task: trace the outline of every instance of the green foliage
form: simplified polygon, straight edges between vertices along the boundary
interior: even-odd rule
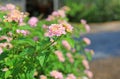
[[[84,26],[83,24],[77,25],[75,25],[75,29],[74,30],[72,30],[76,32],[72,32],[70,24],[66,24],[63,26],[62,24],[65,22],[65,23],[69,23],[66,21],[68,21],[67,17],[60,17],[60,15],[56,17],[54,17],[55,19],[50,21],[44,20],[46,19],[39,20],[36,24],[36,26],[32,26],[28,23],[31,18],[27,17],[22,18],[24,21],[25,25],[20,25],[19,22],[20,24],[19,20],[17,23],[16,19],[19,19],[18,16],[11,15],[15,17],[8,16],[11,14],[8,15],[9,11],[0,11],[0,19],[2,19],[0,22],[1,23],[0,26],[0,79],[39,79],[40,76],[43,75],[47,76],[48,79],[52,79],[54,78],[50,73],[55,70],[60,72],[62,73],[64,78],[66,78],[68,74],[73,74],[77,77],[75,78],[79,77],[86,76],[84,72],[85,68],[82,62],[83,60],[88,58],[90,60],[92,59],[92,55],[89,53],[87,53],[84,50],[84,48],[88,45],[82,41],[84,40],[79,40],[77,43],[73,38],[73,36],[77,38],[78,37],[80,37],[80,33],[84,32],[86,31]],[[47,33],[51,24],[55,24],[62,25],[65,31],[65,34],[63,34],[59,36],[55,36],[49,37],[50,36],[45,36],[45,33]],[[10,19],[14,19],[13,20],[9,22],[5,17],[3,18],[1,17],[6,16],[8,17],[6,18],[10,17]],[[59,56],[65,58],[62,60],[60,60]],[[47,28],[43,28],[43,24],[47,26]],[[81,50],[84,54],[80,54],[81,52]],[[56,28],[54,28],[53,31],[56,30]],[[58,30],[60,28],[57,28],[57,32]],[[66,31],[69,30],[70,32]],[[19,13],[18,11],[17,15]],[[34,19],[33,23],[35,21]]]
[[[66,0],[65,3],[65,5],[69,6],[71,9],[72,10],[68,13],[69,19],[70,17],[70,21],[75,22],[79,22],[81,18],[82,19],[85,19],[89,22],[100,22],[109,21],[116,20],[120,20],[120,11],[119,9],[120,5],[120,1],[118,0],[88,0],[90,1],[86,0],[75,0],[77,1],[71,0]]]

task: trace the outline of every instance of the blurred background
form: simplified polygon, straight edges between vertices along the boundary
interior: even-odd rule
[[[0,4],[3,5],[7,3],[12,3],[18,6],[22,11],[26,11],[30,13],[29,17],[34,16],[41,16],[42,18],[46,18],[51,12],[58,9],[63,6],[67,6],[71,8],[71,9],[67,15],[69,19],[70,22],[74,24],[79,24],[81,19],[86,19],[89,24],[91,28],[91,32],[86,34],[82,35],[83,37],[85,36],[91,39],[92,44],[86,48],[92,49],[95,51],[95,55],[93,57],[93,61],[90,62],[91,68],[94,74],[94,79],[120,79],[120,74],[119,76],[120,71],[120,67],[119,69],[120,63],[120,0],[0,0]]]

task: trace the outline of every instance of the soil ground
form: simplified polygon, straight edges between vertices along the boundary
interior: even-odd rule
[[[90,64],[91,68],[91,70],[94,74],[94,78],[92,79],[120,79],[120,58],[110,57],[112,58],[100,59],[96,60],[91,62]]]

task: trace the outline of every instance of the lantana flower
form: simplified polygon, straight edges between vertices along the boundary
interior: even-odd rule
[[[88,25],[86,20],[82,19],[81,18],[81,22],[84,26],[87,32],[90,32],[90,26]]]
[[[20,23],[21,23],[21,20],[25,17],[27,16],[22,12],[18,11],[20,10],[14,9],[16,10],[13,10],[9,12],[8,12],[7,16],[4,16],[5,19],[4,20],[8,22],[10,22],[14,21]]]
[[[5,36],[1,36],[0,39],[0,41],[5,39],[6,41],[7,39],[7,43],[8,42],[12,41],[12,38],[10,37]]]
[[[56,70],[54,70],[50,72],[50,75],[56,79],[63,79],[63,77],[62,73]]]
[[[33,27],[37,26],[38,18],[36,17],[31,17],[28,22],[28,24],[32,27]]]
[[[73,74],[68,74],[66,79],[76,79],[75,75]]]
[[[47,76],[43,75],[40,75],[40,79],[47,79]]]
[[[25,36],[31,33],[27,30],[21,30],[17,29],[16,31],[19,35],[20,33],[23,34]]]
[[[91,40],[89,38],[85,37],[84,36],[83,41],[88,45],[90,45],[91,44]]]
[[[71,63],[75,62],[74,61],[74,59],[71,53],[69,51],[66,55]]]
[[[69,23],[65,22],[62,23],[64,27],[65,27],[67,32],[72,32],[73,28]]]
[[[67,40],[62,40],[62,44],[67,50],[71,50],[71,47]]]
[[[62,34],[66,34],[65,29],[66,28],[61,25],[63,24],[53,24],[49,26],[47,34],[48,34],[48,37],[57,36],[61,36]]]
[[[65,59],[61,51],[57,50],[56,52],[55,50],[55,53],[57,56],[60,62],[64,62],[65,60]]]
[[[5,11],[10,11],[16,9],[16,6],[10,3],[8,4],[7,4],[4,6],[0,6],[0,10]]]
[[[87,76],[91,79],[93,78],[93,74],[90,70],[86,70],[84,71]]]
[[[90,68],[89,65],[88,61],[85,59],[83,61],[82,59],[82,63],[86,69],[89,69]]]

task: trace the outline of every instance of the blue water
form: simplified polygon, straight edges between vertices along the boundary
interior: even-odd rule
[[[93,58],[103,58],[113,56],[120,56],[120,31],[116,32],[104,32],[100,33],[102,32],[98,33],[91,34],[83,35],[89,38],[90,40],[91,38],[91,43],[92,41],[91,45],[90,45],[86,48],[93,49],[95,52],[95,56],[94,54]]]

